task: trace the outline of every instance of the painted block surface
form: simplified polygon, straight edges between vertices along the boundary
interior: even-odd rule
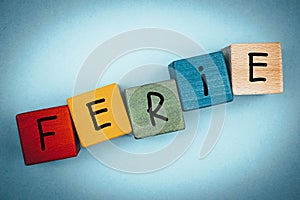
[[[131,132],[131,126],[120,92],[118,85],[114,83],[110,85],[105,86],[92,91],[81,94],[68,99],[67,100],[68,105],[76,128],[82,147],[86,147],[118,137]]]
[[[76,141],[75,131],[72,123],[70,114],[67,106],[60,106],[57,107],[40,110],[19,114],[16,117],[23,154],[24,160],[26,165],[28,165],[55,160],[77,156],[77,154],[79,151],[79,143],[77,139]]]
[[[177,89],[176,84],[174,80],[165,81],[131,88],[125,89],[125,96],[130,118],[132,125],[135,138],[142,138],[154,135],[171,132],[184,129],[184,121],[183,117]]]
[[[207,54],[189,58],[175,61],[169,65],[169,69],[170,77],[176,80],[183,109],[185,111],[206,107],[218,104],[232,101],[233,99],[229,77],[226,65],[223,54],[221,51],[213,53]]]
[[[268,94],[283,93],[282,61],[281,45],[277,42],[273,43],[264,43],[242,44],[233,44],[228,47],[223,49],[224,55],[230,69],[230,74],[232,86],[232,90],[234,95],[241,95],[264,94]]]

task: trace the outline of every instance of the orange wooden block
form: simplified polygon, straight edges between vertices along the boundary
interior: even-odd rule
[[[226,60],[227,64],[229,68],[232,87],[232,91],[234,95],[268,94],[281,93],[283,92],[282,65],[282,60],[281,45],[277,42],[272,43],[264,43],[242,44],[233,44],[223,49],[224,56]]]
[[[79,143],[74,134],[74,129],[68,107],[66,105],[57,107],[40,110],[19,114],[16,117],[23,154],[24,160],[26,165],[29,165],[49,161],[72,157],[77,156],[80,148]]]
[[[92,91],[75,96],[71,98],[67,99],[67,101],[82,147],[86,147],[123,135],[131,132],[131,125],[123,102],[118,85],[114,83]]]

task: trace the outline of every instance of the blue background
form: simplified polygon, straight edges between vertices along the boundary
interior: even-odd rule
[[[299,1],[232,1],[138,1],[36,1],[32,2],[0,0],[0,86],[1,90],[0,109],[0,193],[1,199],[30,199],[34,198],[95,199],[183,199],[235,199],[239,198],[264,199],[300,199],[299,150],[300,145],[299,78],[300,74],[299,37],[300,5]],[[179,160],[170,166],[155,172],[144,174],[128,174],[111,169],[98,162],[84,149],[74,158],[26,167],[23,161],[15,118],[17,113],[66,104],[66,99],[72,95],[75,80],[82,64],[91,52],[104,41],[122,32],[142,27],[154,27],[173,30],[182,33],[202,45],[209,52],[216,51],[232,43],[263,42],[282,42],[284,85],[285,93],[277,95],[247,96],[235,97],[232,103],[227,104],[226,116],[221,138],[212,153],[205,159],[199,160],[199,151],[203,138],[202,127],[209,123],[209,109],[204,109],[201,113],[201,118],[197,135],[192,145]]]

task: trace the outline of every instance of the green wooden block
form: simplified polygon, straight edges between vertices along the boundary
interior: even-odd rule
[[[155,135],[160,134],[181,130],[185,128],[181,105],[175,80],[169,80],[167,81],[159,82],[131,88],[125,89],[125,96],[130,118],[133,129],[133,133],[136,139]]]

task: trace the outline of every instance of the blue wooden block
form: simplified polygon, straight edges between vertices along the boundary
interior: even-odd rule
[[[224,58],[222,51],[212,53],[198,56],[180,60],[175,61],[169,64],[169,71],[171,79],[175,79],[176,80],[183,110],[186,111],[210,106],[218,104],[232,101],[233,99],[229,76]]]

